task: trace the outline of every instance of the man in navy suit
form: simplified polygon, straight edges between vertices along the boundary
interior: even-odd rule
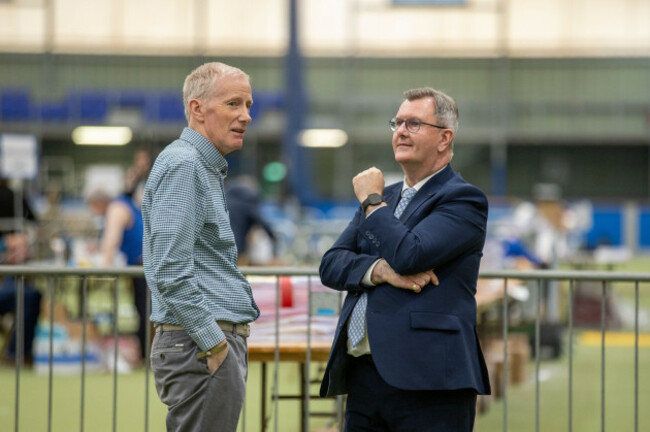
[[[345,421],[345,431],[472,432],[477,394],[490,394],[488,374],[476,333],[476,286],[480,261],[485,240],[488,206],[485,194],[452,170],[453,142],[458,123],[458,110],[453,98],[432,88],[406,90],[400,109],[389,124],[393,132],[392,145],[395,159],[403,169],[404,181],[384,188],[384,177],[380,170],[373,167],[358,174],[353,180],[354,192],[361,205],[354,218],[322,260],[319,272],[323,283],[334,289],[347,292],[320,392],[322,396],[348,394]]]

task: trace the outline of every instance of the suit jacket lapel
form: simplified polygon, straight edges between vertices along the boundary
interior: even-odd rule
[[[452,178],[455,174],[449,163],[443,170],[427,181],[412,199],[402,214],[400,220],[404,222],[424,203],[436,194],[444,184]]]
[[[401,193],[403,186],[403,181],[398,183],[394,184],[385,189],[385,194],[384,198],[392,213],[394,214],[396,208],[399,201],[401,197]]]

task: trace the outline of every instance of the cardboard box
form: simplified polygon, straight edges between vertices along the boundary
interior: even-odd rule
[[[509,384],[519,384],[525,382],[527,378],[527,364],[530,360],[531,354],[527,335],[523,334],[510,334],[508,338],[508,343],[507,347],[508,353],[507,371]],[[497,339],[493,339],[487,343],[487,347],[485,351],[486,360],[495,397],[500,398],[503,393],[502,382],[503,384],[504,358],[504,347],[503,340]]]
[[[53,308],[53,322],[58,323],[66,322],[68,319],[68,315],[67,310],[64,304],[56,301],[55,300]],[[50,322],[50,303],[49,299],[44,298],[41,303],[41,307],[40,320],[44,322]]]
[[[70,339],[82,341],[83,329],[83,325],[82,321],[78,320],[71,320],[60,323],[64,325],[68,333]],[[86,326],[86,341],[94,339],[98,337],[97,327],[93,322],[87,321]]]

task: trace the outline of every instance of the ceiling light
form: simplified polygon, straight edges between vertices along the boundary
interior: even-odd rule
[[[305,147],[322,148],[334,148],[341,147],[346,144],[348,140],[348,136],[346,132],[340,129],[308,129],[302,131],[299,136],[299,144]]]
[[[74,129],[72,133],[72,139],[75,144],[80,145],[108,145],[119,146],[128,144],[132,138],[132,130],[128,127],[116,127],[94,126],[81,126]]]

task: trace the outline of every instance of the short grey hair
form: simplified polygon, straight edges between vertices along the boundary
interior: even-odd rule
[[[454,99],[443,92],[430,87],[424,87],[407,90],[403,94],[404,98],[409,101],[417,100],[430,97],[434,99],[435,110],[434,114],[439,125],[453,130],[454,134],[457,132],[459,115],[457,105]]]
[[[104,187],[100,185],[94,184],[96,185],[88,185],[84,188],[83,192],[83,196],[86,202],[91,203],[100,203],[102,202],[107,203],[111,201],[116,197],[116,193],[108,190]]]
[[[249,75],[237,68],[218,62],[208,62],[196,68],[186,77],[183,87],[183,99],[185,115],[188,121],[190,120],[189,103],[192,99],[205,100],[211,96],[210,92],[213,90],[213,86],[217,79],[227,76],[238,76],[250,81]]]

